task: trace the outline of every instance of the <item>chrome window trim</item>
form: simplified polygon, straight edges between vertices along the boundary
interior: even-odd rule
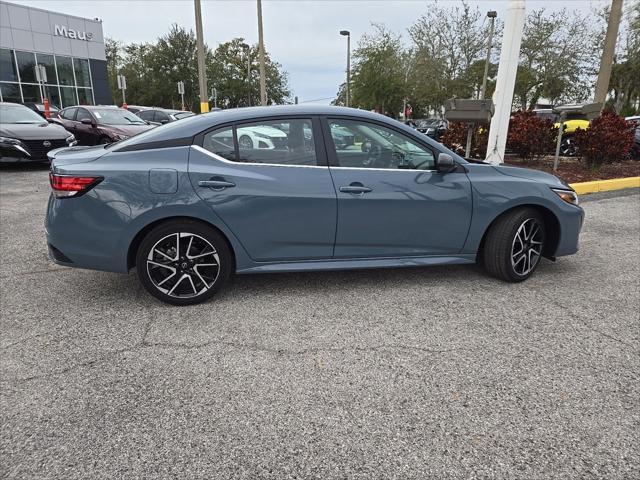
[[[276,167],[303,168],[307,168],[328,169],[328,166],[312,165],[294,165],[284,164],[266,163],[244,162],[237,162],[229,160],[214,153],[198,145],[192,144],[191,147],[204,154],[224,163],[236,166],[240,166],[244,165],[253,166]]]
[[[424,169],[414,169],[382,168],[378,168],[356,167],[332,166],[329,167],[332,169],[341,169],[354,170],[377,171],[382,171],[405,172],[413,173],[424,172],[438,172],[434,169],[422,170]]]

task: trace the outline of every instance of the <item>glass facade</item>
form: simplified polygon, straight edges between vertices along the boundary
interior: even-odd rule
[[[17,102],[41,102],[43,94],[48,98],[51,104],[59,108],[63,108],[74,105],[93,105],[95,102],[90,68],[88,59],[58,55],[0,49],[0,101]],[[44,65],[46,72],[46,81],[43,88],[36,82],[35,65]]]

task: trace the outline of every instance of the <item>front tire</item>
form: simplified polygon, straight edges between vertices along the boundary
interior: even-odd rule
[[[491,227],[487,235],[482,256],[485,267],[489,274],[497,278],[510,282],[521,282],[530,277],[538,266],[541,259],[545,240],[545,226],[543,218],[535,209],[523,208],[508,213],[497,220]]]
[[[217,231],[198,222],[185,220],[166,223],[151,230],[143,239],[138,250],[136,260],[136,268],[141,283],[150,294],[164,302],[175,305],[190,305],[202,302],[212,297],[224,284],[230,275],[232,266],[232,257],[226,241]]]

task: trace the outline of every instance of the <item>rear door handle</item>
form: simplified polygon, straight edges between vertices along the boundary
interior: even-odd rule
[[[203,180],[198,182],[198,186],[209,188],[221,190],[227,188],[236,187],[235,183],[229,181],[223,180]]]
[[[352,184],[348,186],[343,186],[339,188],[340,191],[344,193],[361,194],[367,193],[372,191],[372,189],[361,184]]]

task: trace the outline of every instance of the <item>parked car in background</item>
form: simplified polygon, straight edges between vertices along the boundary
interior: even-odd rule
[[[70,132],[74,134],[80,145],[89,145],[106,144],[123,140],[155,127],[128,110],[116,107],[102,106],[76,106],[63,109],[56,120]]]
[[[560,149],[560,154],[563,156],[575,156],[577,152],[574,140],[575,131],[579,128],[583,130],[589,128],[589,121],[583,113],[567,112],[563,124],[563,132]],[[534,109],[533,112],[539,117],[551,120],[556,128],[560,128],[560,115],[551,109]]]
[[[520,168],[468,162],[425,135],[387,117],[357,109],[323,106],[277,106],[233,109],[174,122],[110,146],[52,152],[51,191],[44,229],[51,259],[61,265],[125,273],[135,268],[146,291],[163,301],[179,305],[198,303],[212,297],[227,281],[229,274],[482,263],[490,274],[509,282],[523,281],[533,274],[542,257],[552,258],[576,253],[584,214],[571,187],[548,173]],[[338,127],[368,141],[369,148],[339,147],[328,132]],[[305,148],[305,129],[312,133],[311,149]],[[243,134],[253,141],[240,146]],[[272,149],[259,145],[275,140]]]
[[[186,118],[195,115],[193,112],[179,110],[167,109],[156,107],[144,107],[134,113],[141,118],[146,121],[160,125]]]
[[[637,160],[640,160],[640,120],[635,130],[634,139],[634,144],[632,148],[630,153],[630,157]]]
[[[46,118],[44,104],[40,103],[30,102],[24,102],[23,105],[29,108],[41,116],[41,117]],[[50,118],[58,118],[59,110],[56,106],[50,105],[49,109],[50,113]]]
[[[26,106],[20,104],[5,102],[0,102],[0,163],[35,162],[47,161],[47,153],[54,149],[76,145],[75,137],[59,125],[48,122]]]
[[[448,121],[444,119],[432,118],[425,119],[417,119],[412,121],[413,123],[411,126],[420,132],[438,141],[439,141],[448,128]]]
[[[628,116],[630,117],[625,117],[625,120],[629,122],[632,122],[637,125],[640,126],[640,116]]]
[[[137,112],[149,107],[134,105],[127,105],[126,109],[131,112],[133,113],[137,113]]]

